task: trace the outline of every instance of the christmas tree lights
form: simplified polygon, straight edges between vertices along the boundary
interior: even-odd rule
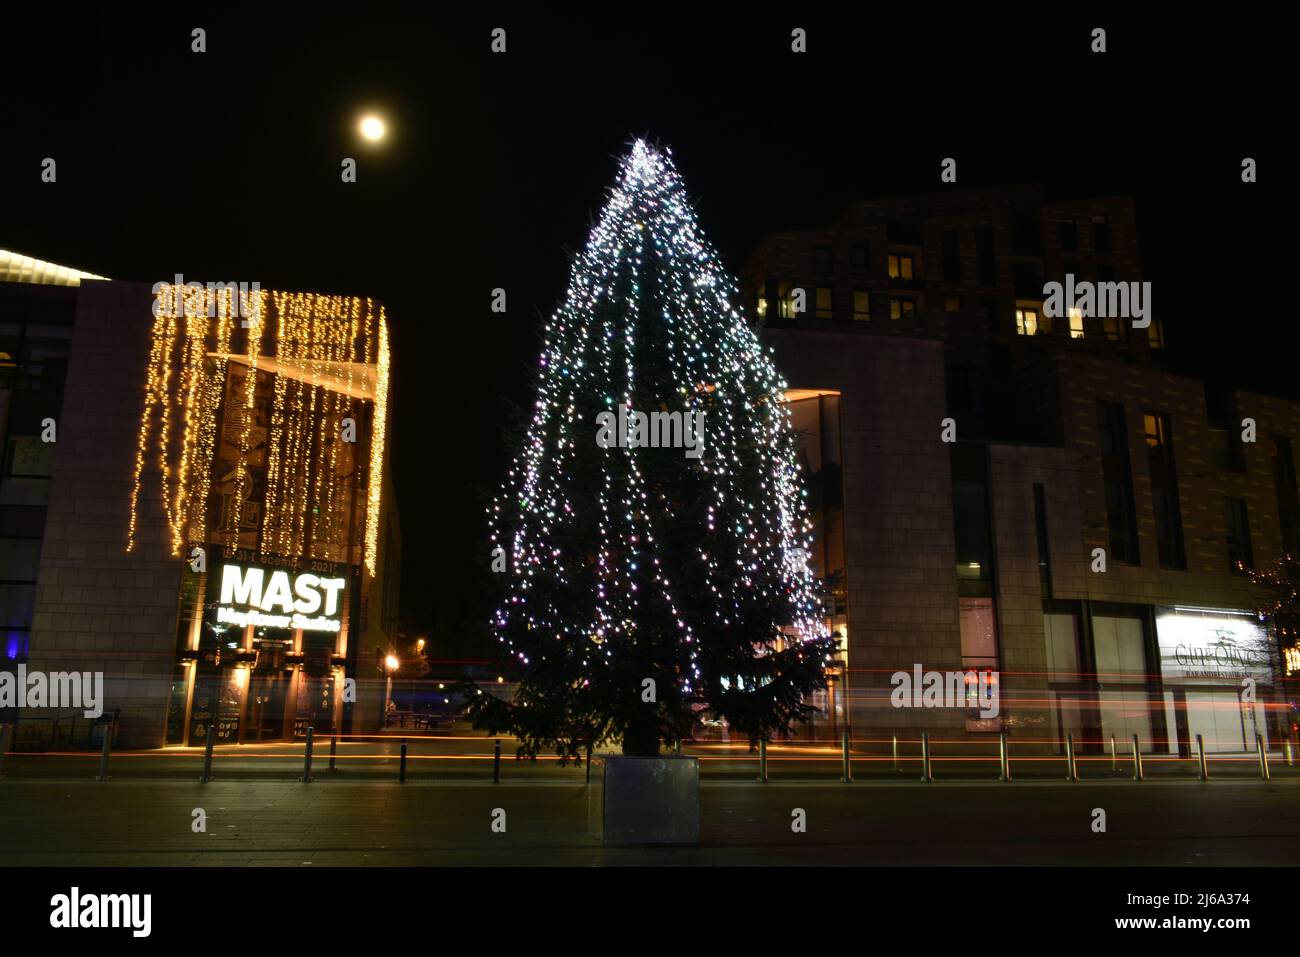
[[[477,695],[469,711],[480,726],[513,730],[531,755],[548,746],[575,757],[583,744],[613,736],[631,753],[654,753],[662,741],[681,740],[708,709],[754,740],[782,733],[807,709],[804,696],[824,683],[824,667],[833,651],[807,561],[811,529],[796,460],[795,437],[783,396],[786,385],[737,306],[740,293],[702,232],[669,153],[638,140],[623,160],[609,199],[574,266],[565,300],[546,326],[532,416],[502,492],[489,510],[491,546],[503,548],[509,560],[504,593],[491,627],[524,676],[512,705]],[[676,449],[597,445],[598,418],[621,409],[703,415],[704,448],[697,458]]]

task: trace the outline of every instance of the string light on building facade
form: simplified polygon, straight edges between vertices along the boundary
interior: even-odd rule
[[[253,547],[289,558],[313,556],[350,562],[355,551],[374,572],[379,500],[385,449],[388,364],[387,332],[382,308],[367,298],[259,291],[241,302],[233,290],[164,285],[158,290],[137,440],[126,549],[138,546],[142,500],[146,483],[156,483],[171,554],[180,555],[187,544],[214,540],[230,548]],[[346,414],[371,425],[366,516],[354,542],[347,539],[352,524],[337,513],[356,505],[340,494],[342,469],[355,470],[355,453],[341,449],[340,422]],[[214,499],[214,471],[222,454],[232,457],[220,499]],[[263,488],[258,513],[249,512],[254,480]],[[371,366],[372,355],[382,357],[380,366]]]

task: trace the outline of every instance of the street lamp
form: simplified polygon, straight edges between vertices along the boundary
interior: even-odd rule
[[[392,703],[393,672],[400,667],[400,663],[396,656],[392,654],[388,654],[383,661],[387,672],[385,693],[384,716],[383,725],[387,726],[387,715],[390,703]]]

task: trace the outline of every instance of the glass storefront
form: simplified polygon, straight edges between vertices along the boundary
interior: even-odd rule
[[[1173,606],[1156,609],[1157,637],[1166,710],[1176,723],[1179,750],[1189,754],[1199,734],[1208,753],[1255,753],[1259,736],[1266,750],[1277,736],[1276,718],[1267,707],[1274,687],[1277,667],[1268,632],[1253,611]]]
[[[281,559],[245,551],[229,552],[215,545],[208,548],[206,569],[186,572],[178,639],[178,660],[171,691],[167,724],[167,744],[202,745],[209,726],[215,726],[217,743],[250,743],[303,737],[309,725],[320,735],[344,731],[341,694],[347,656],[349,623],[359,615],[357,570],[337,563],[310,561],[270,564]]]

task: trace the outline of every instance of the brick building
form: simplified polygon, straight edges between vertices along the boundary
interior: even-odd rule
[[[0,480],[0,669],[9,674],[102,673],[104,710],[118,713],[117,740],[126,747],[201,743],[210,724],[222,742],[293,738],[310,723],[320,731],[376,728],[382,720],[381,667],[396,621],[400,540],[386,462],[387,345],[382,306],[372,300],[255,291],[240,304],[240,292],[114,281],[0,252],[0,434],[5,452]],[[82,709],[50,703],[0,713],[0,721],[17,721],[19,743],[69,744],[84,741]],[[345,695],[348,678],[359,679],[363,692]]]
[[[1047,282],[1128,283],[1142,280],[1134,211],[1126,197],[1048,203],[1035,188],[1010,188],[855,203],[827,227],[768,234],[741,271],[741,285],[790,384],[796,427],[802,431],[818,542],[813,563],[834,585],[828,616],[843,636],[848,680],[839,675],[827,707],[865,738],[875,732],[932,730],[981,747],[999,730],[1053,752],[1068,732],[1094,752],[1136,734],[1148,753],[1187,755],[1199,734],[1213,753],[1253,752],[1257,734],[1274,749],[1296,728],[1284,674],[1297,660],[1254,614],[1261,597],[1235,563],[1261,568],[1296,550],[1300,531],[1293,449],[1300,436],[1300,403],[1220,389],[1162,370],[1163,327],[1157,310],[1149,327],[1087,307],[1049,317],[1045,304]],[[996,718],[963,707],[901,710],[890,699],[895,674],[919,667],[940,672],[986,669],[998,675],[1000,707]]]

